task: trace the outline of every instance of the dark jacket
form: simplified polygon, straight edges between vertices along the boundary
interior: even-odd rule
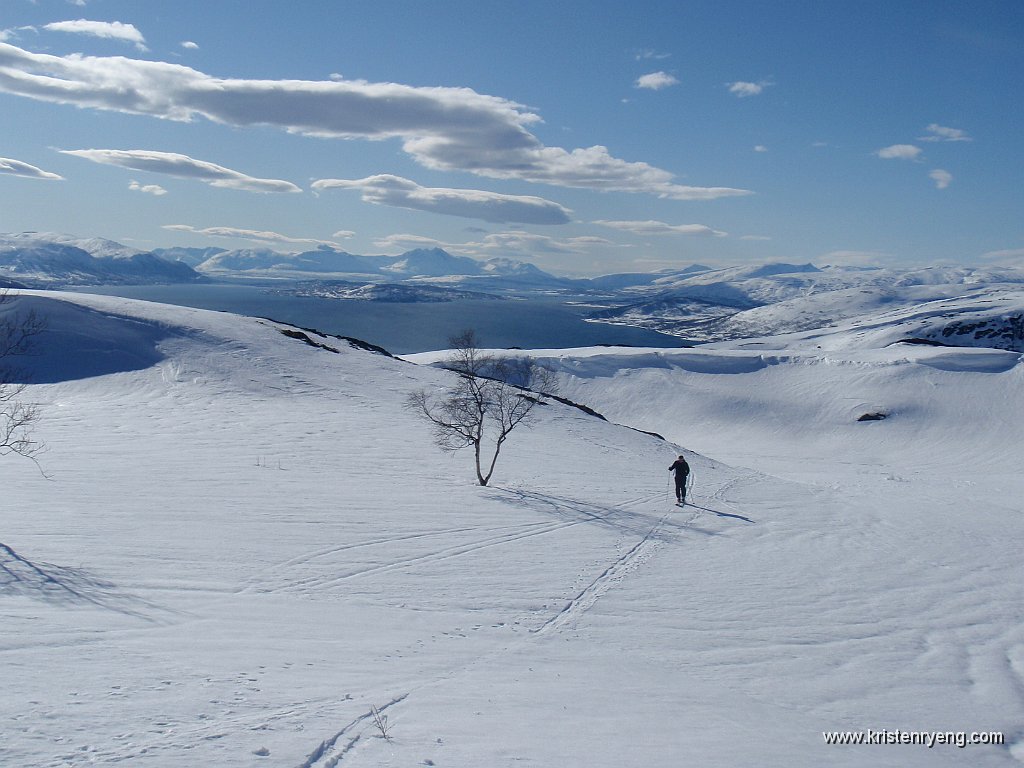
[[[688,476],[690,469],[688,464],[685,459],[679,458],[669,468],[670,471],[674,471],[677,479],[684,479]]]

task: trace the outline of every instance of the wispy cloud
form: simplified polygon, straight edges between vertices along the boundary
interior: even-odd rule
[[[420,248],[446,248],[451,246],[442,241],[432,238],[410,234],[393,234],[378,238],[373,241],[374,246],[389,251],[402,251]]]
[[[490,253],[497,251],[518,254],[586,254],[593,246],[608,246],[615,245],[610,241],[600,237],[585,236],[565,238],[555,238],[531,233],[513,232],[487,234],[481,241],[465,244],[462,248],[468,248],[475,252]]]
[[[134,44],[139,50],[146,50],[145,40],[142,34],[134,25],[115,21],[111,22],[95,21],[83,19],[63,21],[46,24],[42,28],[46,30],[85,35],[99,38],[124,41]]]
[[[521,232],[503,232],[484,235],[482,239],[465,242],[447,242],[412,234],[394,234],[374,240],[374,246],[391,251],[413,248],[438,247],[460,255],[490,257],[495,255],[532,256],[575,254],[579,255],[587,253],[594,247],[608,247],[617,245],[606,239],[589,236],[558,238],[537,234]]]
[[[539,197],[506,195],[482,190],[423,187],[408,179],[393,175],[382,174],[356,180],[322,179],[312,183],[312,189],[317,192],[329,189],[354,189],[360,191],[365,202],[447,215],[479,219],[495,223],[562,224],[570,221],[570,210],[556,203]]]
[[[758,144],[760,145],[754,145],[753,149],[755,152],[762,153],[768,152],[767,146]]]
[[[183,48],[191,50],[195,50],[199,49],[199,45],[192,41],[182,41],[179,45]]]
[[[986,252],[980,257],[988,262],[1001,265],[1017,267],[1024,267],[1024,248],[1018,248],[1016,249],[1006,249]]]
[[[659,90],[678,84],[679,80],[674,76],[663,71],[657,71],[640,76],[635,82],[634,87],[642,89]]]
[[[174,231],[187,232],[199,235],[213,237],[248,240],[263,243],[278,243],[308,245],[338,245],[333,241],[308,238],[291,237],[274,232],[221,226],[216,227],[198,228],[184,224],[173,224],[169,225],[163,225],[163,229]],[[353,233],[345,231],[343,237],[350,237]]]
[[[31,178],[47,180],[63,180],[63,177],[57,174],[45,171],[35,166],[17,160],[0,157],[0,174],[12,175],[27,178]]]
[[[710,236],[723,237],[728,233],[700,224],[691,224],[671,225],[657,220],[635,221],[620,221],[598,220],[592,223],[602,226],[641,235],[669,235]]]
[[[878,150],[874,153],[880,158],[885,159],[897,159],[916,160],[922,152],[921,148],[913,145],[905,144],[896,144]]]
[[[963,130],[955,128],[947,127],[932,123],[926,127],[927,135],[918,138],[919,141],[934,142],[969,142],[974,140]]]
[[[192,158],[185,155],[151,150],[128,150],[88,149],[84,150],[60,150],[64,154],[83,158],[98,163],[118,166],[134,170],[159,173],[181,178],[198,180],[216,187],[263,193],[299,193],[302,189],[288,181],[256,178],[212,163]]]
[[[755,235],[742,235],[739,239],[743,241],[769,241],[773,239],[769,236]]]
[[[953,179],[952,174],[942,169],[934,169],[929,173],[929,177],[935,182],[936,188],[941,190],[948,188]]]
[[[824,254],[814,261],[817,263],[824,263],[832,265],[867,266],[879,266],[886,262],[891,257],[887,254],[876,251],[842,250],[836,250]]]
[[[121,57],[56,56],[31,52],[0,42],[0,91],[45,101],[187,122],[200,117],[231,126],[272,126],[297,134],[340,139],[400,139],[405,152],[430,169],[467,171],[480,176],[605,191],[641,193],[682,200],[704,200],[751,194],[749,190],[726,187],[699,187],[676,184],[672,173],[645,163],[614,158],[603,145],[571,150],[544,145],[527,127],[542,120],[539,115],[508,99],[480,94],[468,88],[424,87],[357,81],[250,80],[217,78],[183,65]]]
[[[758,82],[738,81],[725,84],[729,92],[741,98],[759,95],[763,92],[765,88],[774,84],[773,82],[767,80],[763,80]]]
[[[162,196],[167,194],[167,190],[160,186],[155,184],[143,185],[133,180],[129,185],[130,190],[153,195],[156,196]]]
[[[659,52],[653,49],[642,49],[637,51],[634,55],[637,61],[648,60],[663,60],[671,57],[671,54]]]

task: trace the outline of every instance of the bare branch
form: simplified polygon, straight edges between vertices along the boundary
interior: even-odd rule
[[[473,447],[477,476],[480,485],[488,485],[502,447],[511,432],[519,425],[526,422],[540,399],[528,392],[540,383],[545,393],[554,391],[554,375],[527,357],[499,358],[481,353],[475,332],[470,330],[450,339],[452,352],[443,366],[458,375],[456,381],[437,398],[432,398],[423,390],[411,394],[406,405],[432,424],[435,444],[443,451],[451,452],[468,447]],[[485,437],[490,447],[490,458],[484,471]]]
[[[41,412],[36,404],[22,402],[21,397],[26,388],[19,371],[11,366],[10,359],[30,353],[31,340],[45,330],[45,324],[32,309],[21,313],[16,303],[16,296],[5,289],[0,289],[0,456],[15,454],[35,461],[35,456],[43,450],[43,445],[33,438],[33,431]]]

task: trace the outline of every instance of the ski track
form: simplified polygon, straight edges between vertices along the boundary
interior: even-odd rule
[[[383,537],[355,543],[336,546],[321,549],[289,559],[274,566],[275,569],[289,568],[311,562],[311,561],[348,550],[397,542],[421,539],[456,533],[460,533],[475,530],[472,526],[458,527]],[[503,526],[492,530],[497,530],[514,526]]]
[[[330,588],[351,579],[370,576],[412,566],[442,562],[493,547],[509,544],[563,530],[587,523],[604,522],[634,505],[653,502],[658,494],[652,494],[630,499],[613,507],[594,507],[605,512],[601,514],[579,507],[582,502],[520,492],[515,494],[525,498],[538,498],[560,510],[567,510],[583,517],[554,523],[538,522],[484,529],[463,527],[431,532],[376,539],[361,543],[322,549],[286,561],[278,566],[283,568],[304,564],[329,555],[357,548],[405,540],[420,540],[436,536],[473,530],[484,531],[508,530],[507,532],[384,563],[329,576],[311,576],[292,581],[282,586],[261,589],[251,585],[241,591],[255,589],[264,593],[292,592],[313,589]]]
[[[637,569],[651,557],[659,546],[658,534],[671,513],[665,512],[638,542],[616,559],[564,606],[558,613],[551,617],[539,627],[529,631],[536,635],[542,635],[559,629],[576,620],[596,604],[599,599],[617,585],[631,572]],[[682,526],[687,526],[699,516],[700,512],[696,511]]]
[[[358,732],[353,733],[359,726],[368,723],[374,717],[372,709],[360,715],[347,724],[331,737],[322,741],[314,751],[296,768],[334,768],[357,744],[363,737],[368,729],[373,726],[365,727]],[[384,713],[393,706],[403,701],[408,697],[409,692],[392,699],[386,704],[376,709],[380,713]],[[348,737],[341,747],[336,746],[344,737]]]

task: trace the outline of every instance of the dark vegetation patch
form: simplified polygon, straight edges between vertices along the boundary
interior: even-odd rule
[[[861,415],[857,420],[858,422],[875,421],[885,420],[889,415],[883,412],[869,412]]]
[[[322,343],[314,341],[308,334],[312,334],[326,338],[331,338],[346,342],[350,347],[385,356],[397,360],[401,360],[384,348],[357,338],[334,334],[325,333],[316,329],[300,327],[270,318],[262,318],[271,322],[287,326],[285,329],[279,329],[281,333],[290,338],[301,340],[312,346],[336,353],[340,353],[338,349]]]

